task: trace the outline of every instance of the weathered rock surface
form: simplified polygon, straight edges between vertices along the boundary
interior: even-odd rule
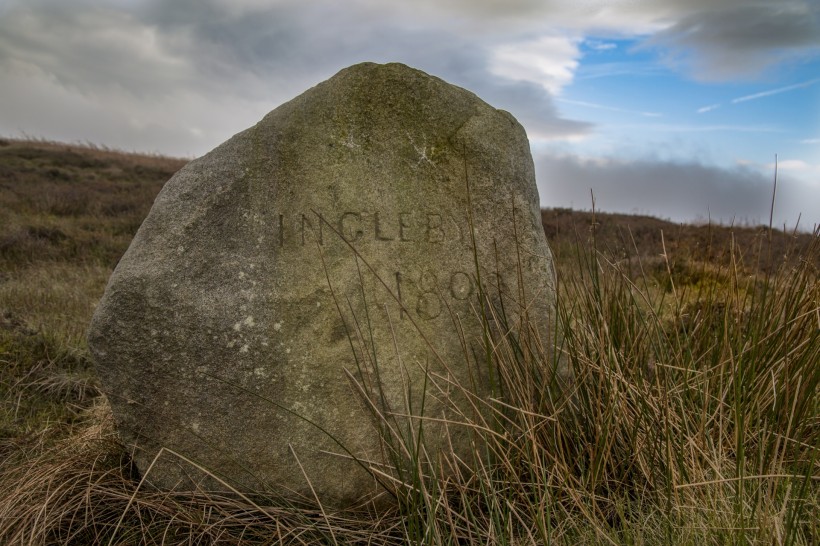
[[[387,464],[373,416],[355,382],[372,390],[378,409],[396,414],[421,413],[425,368],[429,368],[424,415],[457,419],[442,400],[447,377],[486,397],[489,391],[479,307],[478,272],[491,302],[503,305],[510,325],[519,320],[522,303],[547,344],[554,291],[551,257],[542,231],[533,165],[525,132],[510,114],[494,109],[469,92],[401,64],[361,64],[349,68],[271,112],[262,121],[184,167],[165,186],[109,282],[89,330],[89,345],[124,442],[134,447],[137,466],[157,487],[184,489],[196,486],[224,489],[214,475],[241,490],[312,499],[308,479],[325,506],[344,506],[380,493],[379,485],[339,445],[364,461]],[[466,454],[471,436],[457,426],[449,426],[449,441],[441,424],[430,420],[423,425],[428,454],[450,445]],[[211,470],[213,476],[200,472],[191,462]],[[453,401],[466,407],[454,389]]]

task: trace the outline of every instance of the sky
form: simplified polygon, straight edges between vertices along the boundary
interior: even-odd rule
[[[123,150],[196,158],[262,118],[266,113],[347,66],[360,62],[402,62],[472,91],[495,107],[510,111],[528,131],[543,207],[595,208],[604,211],[647,214],[680,222],[714,222],[739,225],[768,224],[776,179],[774,225],[807,230],[820,222],[820,0],[165,0],[0,0],[0,135],[96,144]]]

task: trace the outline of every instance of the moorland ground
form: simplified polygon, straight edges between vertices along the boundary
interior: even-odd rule
[[[144,488],[115,434],[110,413],[93,373],[83,336],[108,277],[165,182],[186,160],[125,153],[92,146],[0,139],[0,544],[362,543],[379,544],[816,544],[820,538],[820,403],[820,301],[818,232],[786,232],[766,226],[679,225],[657,218],[551,209],[541,211],[544,228],[556,259],[562,336],[558,350],[576,378],[571,386],[556,384],[550,352],[522,348],[514,334],[491,341],[491,357],[501,376],[503,406],[487,404],[492,420],[468,422],[490,456],[476,459],[490,462],[448,480],[437,480],[425,455],[406,448],[393,510],[380,514],[329,513],[318,506],[268,505],[211,492],[164,493]]]

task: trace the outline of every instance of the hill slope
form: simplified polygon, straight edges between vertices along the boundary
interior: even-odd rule
[[[92,372],[83,336],[110,274],[164,183],[186,161],[63,144],[0,139],[0,543],[5,544],[529,544],[817,544],[820,537],[820,480],[817,455],[820,442],[820,236],[736,227],[679,225],[648,217],[543,209],[543,225],[556,258],[559,279],[558,318],[562,335],[551,352],[525,334],[528,324],[487,341],[488,364],[498,375],[499,399],[482,402],[489,418],[458,423],[476,437],[479,461],[490,451],[494,463],[438,481],[430,468],[463,466],[444,450],[428,460],[413,438],[397,450],[396,509],[382,514],[355,513],[327,514],[320,506],[265,505],[204,491],[169,493],[144,488],[115,432],[110,411]],[[571,366],[573,380],[565,385],[554,375],[555,353]]]

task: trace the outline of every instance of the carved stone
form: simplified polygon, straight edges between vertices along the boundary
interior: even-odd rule
[[[352,66],[269,113],[263,120],[183,168],[165,186],[109,282],[90,327],[89,345],[124,442],[133,448],[137,467],[155,487],[225,489],[225,483],[241,491],[313,500],[313,490],[325,506],[343,507],[385,494],[364,464],[390,474],[389,448],[381,442],[373,409],[383,413],[402,435],[424,423],[425,448],[432,459],[451,446],[469,462],[471,436],[465,427],[407,418],[406,414],[461,420],[454,408],[472,411],[454,382],[483,398],[490,395],[479,294],[485,293],[485,308],[505,309],[507,325],[514,328],[525,313],[547,347],[555,294],[551,257],[541,226],[533,165],[525,132],[510,114],[494,109],[469,92],[401,64]],[[488,324],[497,337],[506,327],[490,314]]]

